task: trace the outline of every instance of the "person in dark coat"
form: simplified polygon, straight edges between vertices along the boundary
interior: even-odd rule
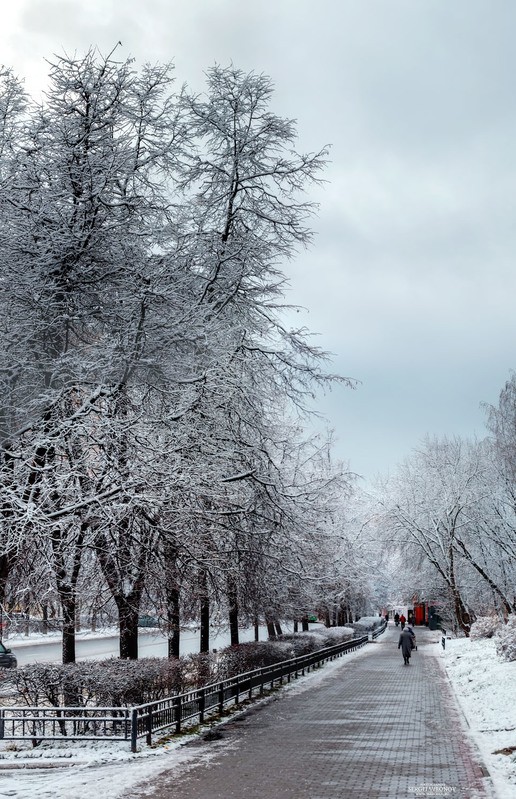
[[[409,665],[412,649],[413,643],[413,639],[411,634],[407,628],[400,633],[398,645],[398,649],[401,648],[405,666],[406,665]]]
[[[394,621],[396,626],[398,626],[400,618],[399,614],[397,611],[394,615]]]

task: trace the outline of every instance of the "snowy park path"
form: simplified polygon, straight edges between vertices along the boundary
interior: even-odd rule
[[[311,690],[285,692],[266,706],[252,710],[220,728],[222,737],[217,740],[196,742],[189,747],[196,750],[188,769],[172,769],[125,795],[134,799],[143,795],[148,799],[330,799],[361,797],[365,799],[402,799],[415,796],[442,796],[470,799],[492,795],[478,754],[469,742],[464,724],[437,655],[436,634],[424,629],[417,629],[418,649],[406,667],[397,648],[398,631],[391,626],[378,641],[367,645],[363,655],[334,670]]]

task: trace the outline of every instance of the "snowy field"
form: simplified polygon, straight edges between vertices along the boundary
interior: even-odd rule
[[[466,719],[469,732],[481,753],[483,761],[489,771],[497,792],[498,799],[514,799],[516,795],[516,661],[510,662],[499,660],[493,639],[457,639],[446,641],[446,650],[443,656],[445,667],[460,706]]]
[[[192,750],[175,741],[152,749],[143,746],[139,754],[130,754],[128,743],[89,745],[70,744],[57,747],[50,744],[33,749],[6,742],[0,746],[0,798],[27,799],[98,799],[119,799],[130,794],[135,785],[155,777],[162,771],[174,766],[187,770],[193,758]],[[492,641],[459,639],[446,641],[446,651],[439,650],[436,654],[443,662],[467,722],[470,734],[480,751],[483,761],[489,770],[499,799],[513,799],[516,795],[516,752],[494,755],[495,751],[516,747],[516,663],[498,661]],[[355,658],[366,657],[369,650],[365,648],[328,664],[321,670],[301,678],[282,690],[300,692],[309,689]],[[207,752],[206,761],[212,756]]]

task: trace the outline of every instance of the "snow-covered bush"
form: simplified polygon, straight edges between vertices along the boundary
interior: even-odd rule
[[[497,631],[495,638],[496,642],[496,649],[499,656],[508,661],[516,661],[516,616],[511,615],[508,620],[507,624],[501,625]]]
[[[182,659],[173,661],[157,658],[147,658],[136,661],[113,659],[98,661],[87,661],[71,664],[35,664],[14,670],[9,676],[21,699],[28,705],[38,705],[94,707],[98,706],[125,707],[160,699],[184,691],[188,688],[186,661]]]
[[[214,654],[210,653],[192,653],[180,659],[184,665],[184,676],[188,685],[183,691],[193,687],[198,688],[216,681],[220,676],[220,668],[218,660]]]
[[[275,643],[285,645],[288,650],[288,658],[300,657],[318,650],[325,646],[323,638],[314,631],[306,631],[298,633],[289,633],[278,636]]]
[[[127,660],[113,659],[94,662],[91,672],[87,673],[83,679],[83,663],[75,664],[78,668],[74,675],[79,676],[78,689],[92,697],[95,704],[110,706],[130,706],[160,699],[186,690],[186,665],[184,660],[170,660],[159,658],[146,658],[138,660]]]
[[[68,706],[79,707],[128,707],[169,697],[210,683],[317,651],[351,639],[355,633],[348,627],[325,628],[321,626],[308,632],[281,635],[271,641],[246,643],[222,650],[219,654],[194,654],[171,660],[163,658],[145,658],[137,660],[122,660],[115,658],[98,661],[85,661],[69,664],[33,664],[17,669],[8,669],[3,685],[9,680],[23,702],[29,706],[50,705],[56,707]]]
[[[363,634],[366,632],[375,630],[383,624],[383,618],[379,616],[366,616],[359,618],[356,622],[345,625],[349,627],[359,634]]]
[[[63,666],[59,664],[36,664],[21,668],[13,669],[9,676],[11,684],[25,703],[30,706],[49,704],[55,706],[62,704],[63,692]]]
[[[227,678],[259,668],[275,664],[293,657],[290,643],[275,640],[263,642],[248,642],[222,650],[220,654],[219,671],[221,679]]]
[[[270,641],[244,643],[236,647],[230,647],[222,651],[220,655],[219,672],[227,677],[311,653],[342,642],[349,640],[353,637],[353,630],[347,627],[326,628],[322,627],[304,632],[281,635]]]
[[[500,626],[500,619],[496,616],[492,615],[490,616],[479,616],[472,625],[470,633],[471,639],[492,638]]]
[[[324,643],[324,647],[336,645],[339,643],[347,641],[353,637],[354,632],[352,628],[345,626],[332,627],[328,628],[321,626],[321,627],[311,631],[307,634],[317,636],[323,639]]]

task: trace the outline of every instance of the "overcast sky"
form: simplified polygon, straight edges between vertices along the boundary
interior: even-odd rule
[[[33,94],[44,86],[47,59],[54,53],[81,53],[94,44],[106,55],[120,39],[119,57],[134,56],[137,63],[173,60],[178,80],[201,92],[206,69],[216,63],[270,74],[276,87],[272,110],[282,116],[298,119],[299,150],[315,150],[330,142],[332,146],[326,186],[312,195],[320,204],[314,246],[285,268],[291,282],[289,301],[306,307],[301,320],[318,335],[317,343],[334,354],[333,370],[361,381],[356,391],[339,387],[320,402],[338,439],[335,453],[366,479],[395,467],[426,434],[485,435],[482,402],[494,403],[516,363],[514,355],[516,324],[515,214],[516,130],[516,2],[510,0],[147,0],[3,0],[0,61],[15,68]]]

